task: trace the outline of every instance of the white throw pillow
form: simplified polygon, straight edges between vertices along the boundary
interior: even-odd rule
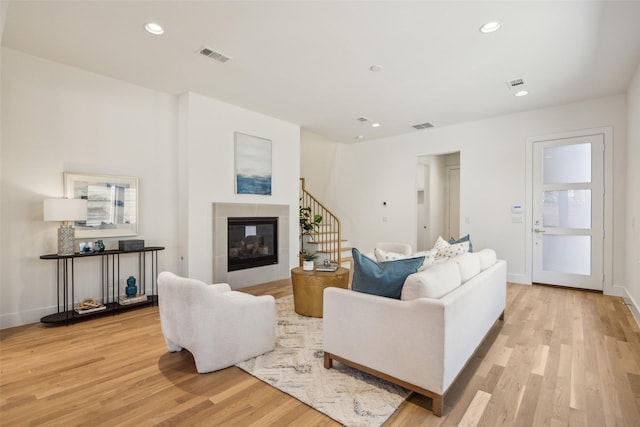
[[[454,244],[450,244],[440,236],[439,236],[433,249],[437,250],[436,259],[449,258],[468,252],[469,248],[469,241]]]
[[[412,255],[412,257],[418,257],[423,256],[425,257],[424,261],[422,265],[418,270],[419,271],[423,271],[427,269],[432,265],[434,264],[436,257],[437,253],[437,249],[430,249],[432,250],[418,252]]]
[[[399,253],[384,251],[378,248],[374,248],[374,255],[377,262],[383,262],[403,259],[414,256],[409,256]]]

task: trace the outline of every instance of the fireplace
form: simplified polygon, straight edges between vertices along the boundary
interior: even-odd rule
[[[227,238],[228,257],[227,271],[234,271],[274,264],[278,264],[278,217],[228,217],[227,222],[228,229]]]

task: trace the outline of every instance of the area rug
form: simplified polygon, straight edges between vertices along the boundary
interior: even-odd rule
[[[250,374],[312,407],[346,426],[379,426],[385,422],[408,396],[410,391],[334,361],[333,369],[325,369],[323,365],[322,334],[322,319],[302,316],[295,314],[292,295],[280,299],[276,300],[277,315],[276,347],[273,351],[236,365]]]

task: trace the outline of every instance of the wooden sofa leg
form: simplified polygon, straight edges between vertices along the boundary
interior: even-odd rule
[[[505,312],[504,309],[499,318],[499,319],[503,321],[505,318]]]
[[[333,368],[332,367],[332,360],[329,353],[325,352],[324,353],[324,368],[329,369]]]
[[[439,395],[436,395],[432,397],[432,410],[433,414],[439,417],[441,417],[443,413],[443,396]]]

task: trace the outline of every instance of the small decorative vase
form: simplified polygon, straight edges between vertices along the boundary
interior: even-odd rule
[[[132,276],[130,276],[127,280],[127,286],[125,290],[126,294],[127,297],[130,298],[135,297],[137,293],[136,279]]]
[[[314,270],[314,261],[312,260],[304,260],[303,263],[303,270],[307,271],[311,271]]]
[[[98,240],[95,242],[94,251],[97,252],[104,252],[105,248],[105,246],[102,240]]]

